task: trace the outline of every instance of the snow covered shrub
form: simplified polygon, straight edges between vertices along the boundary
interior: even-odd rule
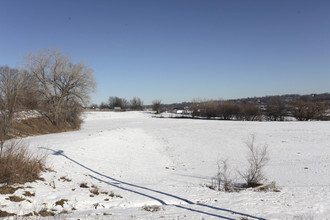
[[[33,153],[29,151],[27,146],[21,142],[17,141],[11,141],[8,146],[6,146],[0,159],[0,184],[4,183],[8,185],[16,183],[32,182],[40,178],[40,174],[45,168],[45,156],[38,155]]]
[[[256,146],[255,140],[255,136],[253,134],[250,139],[246,144],[249,151],[247,158],[248,162],[248,166],[246,170],[242,172],[239,171],[240,176],[246,181],[246,187],[255,187],[261,184],[262,181],[265,180],[264,169],[265,165],[268,163],[269,159],[267,149],[267,145],[262,146],[264,147]]]

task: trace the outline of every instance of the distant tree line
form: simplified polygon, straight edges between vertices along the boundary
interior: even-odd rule
[[[129,102],[127,99],[118,97],[116,96],[110,96],[108,101],[107,103],[103,102],[102,101],[100,105],[95,104],[91,105],[90,108],[95,109],[107,110],[112,109],[123,110],[121,111],[132,110],[139,111],[144,110],[144,105],[142,100],[138,97],[133,97]]]
[[[196,99],[191,102],[187,102],[170,104],[164,104],[158,99],[153,101],[151,105],[144,106],[143,102],[140,98],[136,97],[129,101],[124,98],[113,96],[109,97],[108,103],[103,102],[99,105],[92,105],[91,108],[98,108],[102,110],[107,109],[119,109],[123,111],[130,110],[138,110],[151,109],[157,114],[165,111],[169,112],[173,112],[175,109],[188,110],[193,118],[213,118],[225,120],[233,120],[256,121],[261,120],[278,121],[282,121],[286,120],[290,117],[301,121],[314,120],[330,120],[330,94],[326,93],[325,94],[299,95],[269,96],[230,100],[198,100]]]
[[[297,99],[299,100],[286,99],[280,96],[274,96],[270,97],[268,102],[265,106],[264,114],[266,118],[271,121],[284,121],[286,117],[293,117],[300,121],[317,120],[329,120],[328,112],[329,106],[326,101],[308,101],[312,99]]]
[[[192,112],[192,117],[216,118],[226,120],[237,120],[254,121],[258,120],[283,121],[289,117],[293,117],[300,121],[317,120],[329,120],[329,105],[325,100],[324,102],[318,101],[287,100],[280,96],[273,96],[268,98],[267,104],[258,104],[245,102],[223,101],[212,100],[204,101],[194,101],[189,105]]]
[[[229,102],[225,101],[221,101],[209,100],[211,101],[193,102],[191,107],[192,117],[219,118],[225,120],[242,120],[251,121],[260,120],[261,112],[260,108],[254,104],[236,104]]]

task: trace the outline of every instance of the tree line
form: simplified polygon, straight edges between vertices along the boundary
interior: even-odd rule
[[[167,105],[162,103],[159,99],[153,101],[152,105],[144,106],[143,102],[140,98],[136,97],[129,101],[124,98],[122,98],[115,96],[110,96],[107,103],[103,102],[99,105],[91,105],[92,109],[98,108],[103,110],[108,109],[119,109],[123,111],[130,110],[137,110],[152,109],[157,114],[158,114],[164,111],[170,112],[176,109],[187,109],[193,118],[214,118],[226,120],[233,120],[256,121],[260,120],[277,121],[284,121],[289,117],[293,117],[300,121],[317,120],[329,120],[329,104],[325,101],[316,101],[323,97],[328,97],[324,94],[318,98],[308,98],[307,94],[300,100],[298,95],[273,96],[258,98],[250,99],[226,100],[198,100],[196,99],[188,103],[187,102]],[[263,99],[262,103],[259,99]],[[299,99],[291,98],[295,97]]]
[[[225,120],[237,120],[254,121],[258,120],[283,121],[289,117],[293,117],[300,121],[317,120],[329,120],[329,106],[325,102],[315,101],[317,102],[297,100],[286,100],[277,95],[269,98],[267,105],[260,105],[253,103],[240,103],[229,101],[218,101],[214,100],[204,101],[194,101],[190,106],[192,113],[192,117],[218,118]]]
[[[139,97],[134,97],[130,100],[128,101],[127,99],[118,97],[116,96],[110,96],[108,100],[108,102],[101,102],[101,105],[93,104],[90,106],[90,109],[99,109],[104,110],[115,109],[123,111],[130,110],[140,111],[145,109],[143,102]]]

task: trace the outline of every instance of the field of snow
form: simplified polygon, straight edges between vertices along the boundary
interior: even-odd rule
[[[55,171],[42,174],[46,181],[24,184],[32,188],[18,189],[15,194],[21,196],[27,189],[36,194],[19,204],[5,199],[6,195],[0,195],[0,209],[20,214],[43,210],[51,210],[64,218],[101,219],[310,219],[330,219],[330,122],[246,122],[160,118],[153,118],[153,114],[146,112],[86,112],[82,129],[78,131],[24,138],[32,148],[48,155],[47,166]],[[264,170],[269,182],[275,181],[281,192],[257,192],[250,189],[231,193],[215,191],[206,187],[216,173],[218,160],[227,158],[233,174],[237,176],[236,181],[243,182],[235,172],[246,168],[247,141],[251,135],[255,135],[258,146],[267,144],[270,160]],[[63,199],[67,200],[61,205],[57,202]],[[88,188],[79,187],[83,182]],[[159,210],[147,211],[148,207]]]

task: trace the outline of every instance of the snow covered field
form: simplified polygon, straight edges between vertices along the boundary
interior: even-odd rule
[[[26,184],[29,188],[17,190],[15,194],[21,196],[27,190],[36,194],[23,202],[17,203],[6,200],[7,195],[0,195],[0,209],[20,214],[43,210],[51,210],[63,218],[102,219],[306,219],[330,219],[330,122],[247,122],[157,118],[152,118],[153,114],[146,112],[86,112],[85,121],[80,131],[31,137],[25,139],[32,148],[48,155],[47,164],[54,171],[43,174],[45,180]],[[267,144],[270,160],[265,169],[268,182],[275,181],[281,192],[256,192],[250,189],[232,193],[214,191],[205,186],[210,183],[217,170],[217,160],[227,158],[233,174],[245,168],[247,149],[245,143],[252,134],[256,136],[257,143],[261,145]],[[160,210],[146,211],[149,206]],[[67,200],[61,205],[55,203],[63,199]],[[88,188],[79,187],[83,182]],[[237,174],[237,182],[242,182]]]

